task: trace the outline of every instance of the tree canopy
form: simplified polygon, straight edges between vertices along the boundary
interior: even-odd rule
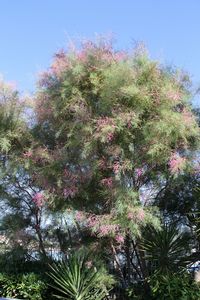
[[[26,239],[28,245],[26,250],[38,248],[41,257],[48,259],[51,246],[57,249],[64,255],[84,245],[102,255],[103,259],[118,278],[122,287],[127,287],[136,280],[144,282],[147,289],[149,275],[156,270],[164,270],[169,278],[171,270],[177,271],[186,266],[189,258],[194,262],[193,248],[199,248],[199,224],[195,221],[199,204],[197,187],[199,183],[199,164],[198,160],[199,140],[198,114],[195,114],[191,103],[192,98],[190,77],[185,73],[174,67],[165,66],[150,58],[146,50],[139,47],[131,51],[116,50],[111,43],[103,40],[97,43],[86,42],[76,49],[62,50],[55,54],[51,66],[40,76],[35,94],[32,98],[33,108],[31,112],[34,121],[30,124],[26,117],[26,105],[17,92],[7,84],[0,82],[0,154],[4,162],[1,166],[1,201],[6,212],[2,218],[0,228],[15,245]],[[187,232],[180,232],[181,225]]]

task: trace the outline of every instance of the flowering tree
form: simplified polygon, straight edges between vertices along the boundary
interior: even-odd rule
[[[13,84],[9,83],[5,83],[1,78],[0,83],[0,153],[3,154],[8,153],[11,147],[15,148],[22,144],[24,134],[26,130],[25,122],[23,121],[22,116],[23,106],[20,102],[18,93]]]
[[[36,109],[36,125],[34,129],[35,139],[31,146],[27,147],[22,158],[30,169],[35,184],[41,187],[46,195],[45,200],[40,194],[32,200],[40,206],[46,204],[53,209],[76,209],[76,221],[91,231],[97,238],[110,237],[111,249],[124,245],[127,260],[128,276],[130,280],[130,250],[132,237],[140,237],[141,229],[148,224],[158,225],[157,211],[151,206],[151,200],[160,190],[167,179],[175,177],[190,166],[188,155],[189,151],[197,146],[199,131],[195,118],[192,113],[189,101],[190,97],[188,77],[178,70],[171,70],[162,66],[158,62],[150,60],[145,51],[135,51],[131,53],[115,51],[109,43],[101,42],[97,44],[88,41],[79,50],[61,51],[55,55],[52,65],[40,78],[38,90],[35,97]]]

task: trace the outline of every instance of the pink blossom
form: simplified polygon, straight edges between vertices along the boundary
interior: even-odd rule
[[[115,162],[114,162],[113,166],[113,170],[115,174],[118,174],[120,169],[120,165],[118,161],[117,161]]]
[[[99,228],[99,234],[100,236],[104,236],[108,235],[112,233],[113,233],[117,232],[115,231],[118,230],[118,225],[112,224],[108,225],[110,224],[104,224],[106,225],[101,225]]]
[[[133,212],[128,212],[127,217],[130,221],[131,220],[135,217],[134,216]]]
[[[96,227],[98,223],[98,218],[97,220],[96,216],[90,216],[88,219],[88,224],[87,222],[88,227],[92,227],[90,228],[95,227]]]
[[[112,141],[114,137],[114,133],[111,132],[107,134],[107,141],[110,142]]]
[[[110,63],[114,60],[113,59],[112,53],[108,52],[104,52],[101,57],[102,59],[103,60],[109,63]]]
[[[80,211],[78,211],[75,216],[75,219],[79,222],[83,221],[85,217],[83,213]]]
[[[78,60],[84,63],[85,62],[87,61],[87,55],[86,51],[82,50],[84,51],[80,51],[77,55]]]
[[[187,160],[183,157],[182,157],[177,153],[172,153],[169,161],[169,169],[172,174],[176,174],[180,172],[182,169],[186,161]]]
[[[145,216],[145,212],[143,208],[139,208],[137,211],[136,209],[133,213],[132,211],[128,212],[127,217],[129,220],[134,220],[136,222],[142,222],[144,220]]]
[[[41,207],[43,204],[45,199],[43,194],[41,192],[37,192],[39,193],[36,193],[32,199],[35,204],[37,207]]]
[[[101,225],[99,229],[99,232],[101,236],[103,236],[108,235],[108,234],[110,231],[109,225]]]
[[[107,142],[111,142],[113,140],[114,136],[114,131],[116,127],[112,118],[106,117],[102,117],[104,118],[100,118],[96,121],[97,127],[97,133],[101,133],[106,135],[106,138]],[[98,135],[99,137],[99,134]]]
[[[31,156],[33,155],[32,151],[28,151],[24,153],[23,156],[27,158],[33,157]]]
[[[180,92],[176,91],[170,91],[167,93],[167,97],[173,101],[176,102],[180,100],[181,96]]]
[[[135,169],[136,176],[138,177],[138,178],[142,176],[144,171],[143,168],[139,168]]]
[[[120,243],[124,243],[124,237],[121,235],[119,234],[115,236],[115,239],[118,243],[122,244]]]
[[[69,66],[69,62],[67,57],[64,51],[62,49],[60,52],[55,55],[55,59],[51,66],[51,71],[53,75],[60,76]]]
[[[108,117],[101,117],[103,118],[99,118],[96,123],[97,123],[97,125],[98,129],[102,129],[104,127],[108,125],[113,127],[114,129],[115,125],[113,119]]]
[[[118,62],[123,60],[127,58],[127,54],[124,52],[116,52],[114,55],[114,59]]]
[[[105,178],[101,180],[101,184],[109,188],[111,188],[113,185],[113,181],[112,177],[108,177],[110,178]]]
[[[76,194],[78,190],[77,187],[72,187],[70,188],[65,188],[63,191],[63,193],[64,197],[68,198],[69,197],[73,198]]]
[[[145,210],[144,212],[143,208],[140,208],[137,212],[137,217],[136,215],[137,220],[142,222],[144,220],[145,216]]]

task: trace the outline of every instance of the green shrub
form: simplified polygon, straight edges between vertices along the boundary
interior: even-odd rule
[[[175,300],[173,299],[180,300],[199,300],[200,298],[200,286],[198,286],[192,278],[187,274],[168,274],[166,275],[158,275],[151,278],[150,283],[153,299],[154,300]]]
[[[40,300],[44,299],[43,296],[46,290],[46,285],[40,278],[40,277],[33,273],[25,274],[16,276],[12,275],[6,275],[2,273],[0,273],[0,296],[7,297],[17,298],[29,300]]]

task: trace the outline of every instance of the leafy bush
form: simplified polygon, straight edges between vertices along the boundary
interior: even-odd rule
[[[56,297],[62,299],[87,300],[99,300],[103,299],[108,294],[108,290],[114,282],[112,276],[108,275],[106,271],[103,267],[97,269],[94,265],[89,255],[83,254],[78,253],[70,256],[66,261],[55,263],[51,266],[51,271],[49,275],[54,281],[54,287],[59,293],[59,295],[55,295]]]
[[[156,273],[157,274],[150,277],[149,282],[149,291],[145,289],[143,283],[136,283],[132,286],[127,289],[126,292],[128,299],[133,300],[176,300],[200,300],[200,286],[193,280],[189,274],[182,273],[182,274],[169,273],[164,275]]]
[[[38,276],[33,273],[25,274],[17,276],[11,275],[13,276],[6,275],[2,273],[0,275],[0,296],[6,297],[19,298],[29,300],[41,300],[44,298],[42,297],[46,290],[46,284],[41,280],[39,276]]]
[[[180,275],[174,274],[169,274],[167,275],[161,275],[152,277],[150,281],[150,284],[152,292],[153,300],[175,300],[173,299],[180,300],[199,300],[200,298],[200,288],[188,274],[178,274]]]

